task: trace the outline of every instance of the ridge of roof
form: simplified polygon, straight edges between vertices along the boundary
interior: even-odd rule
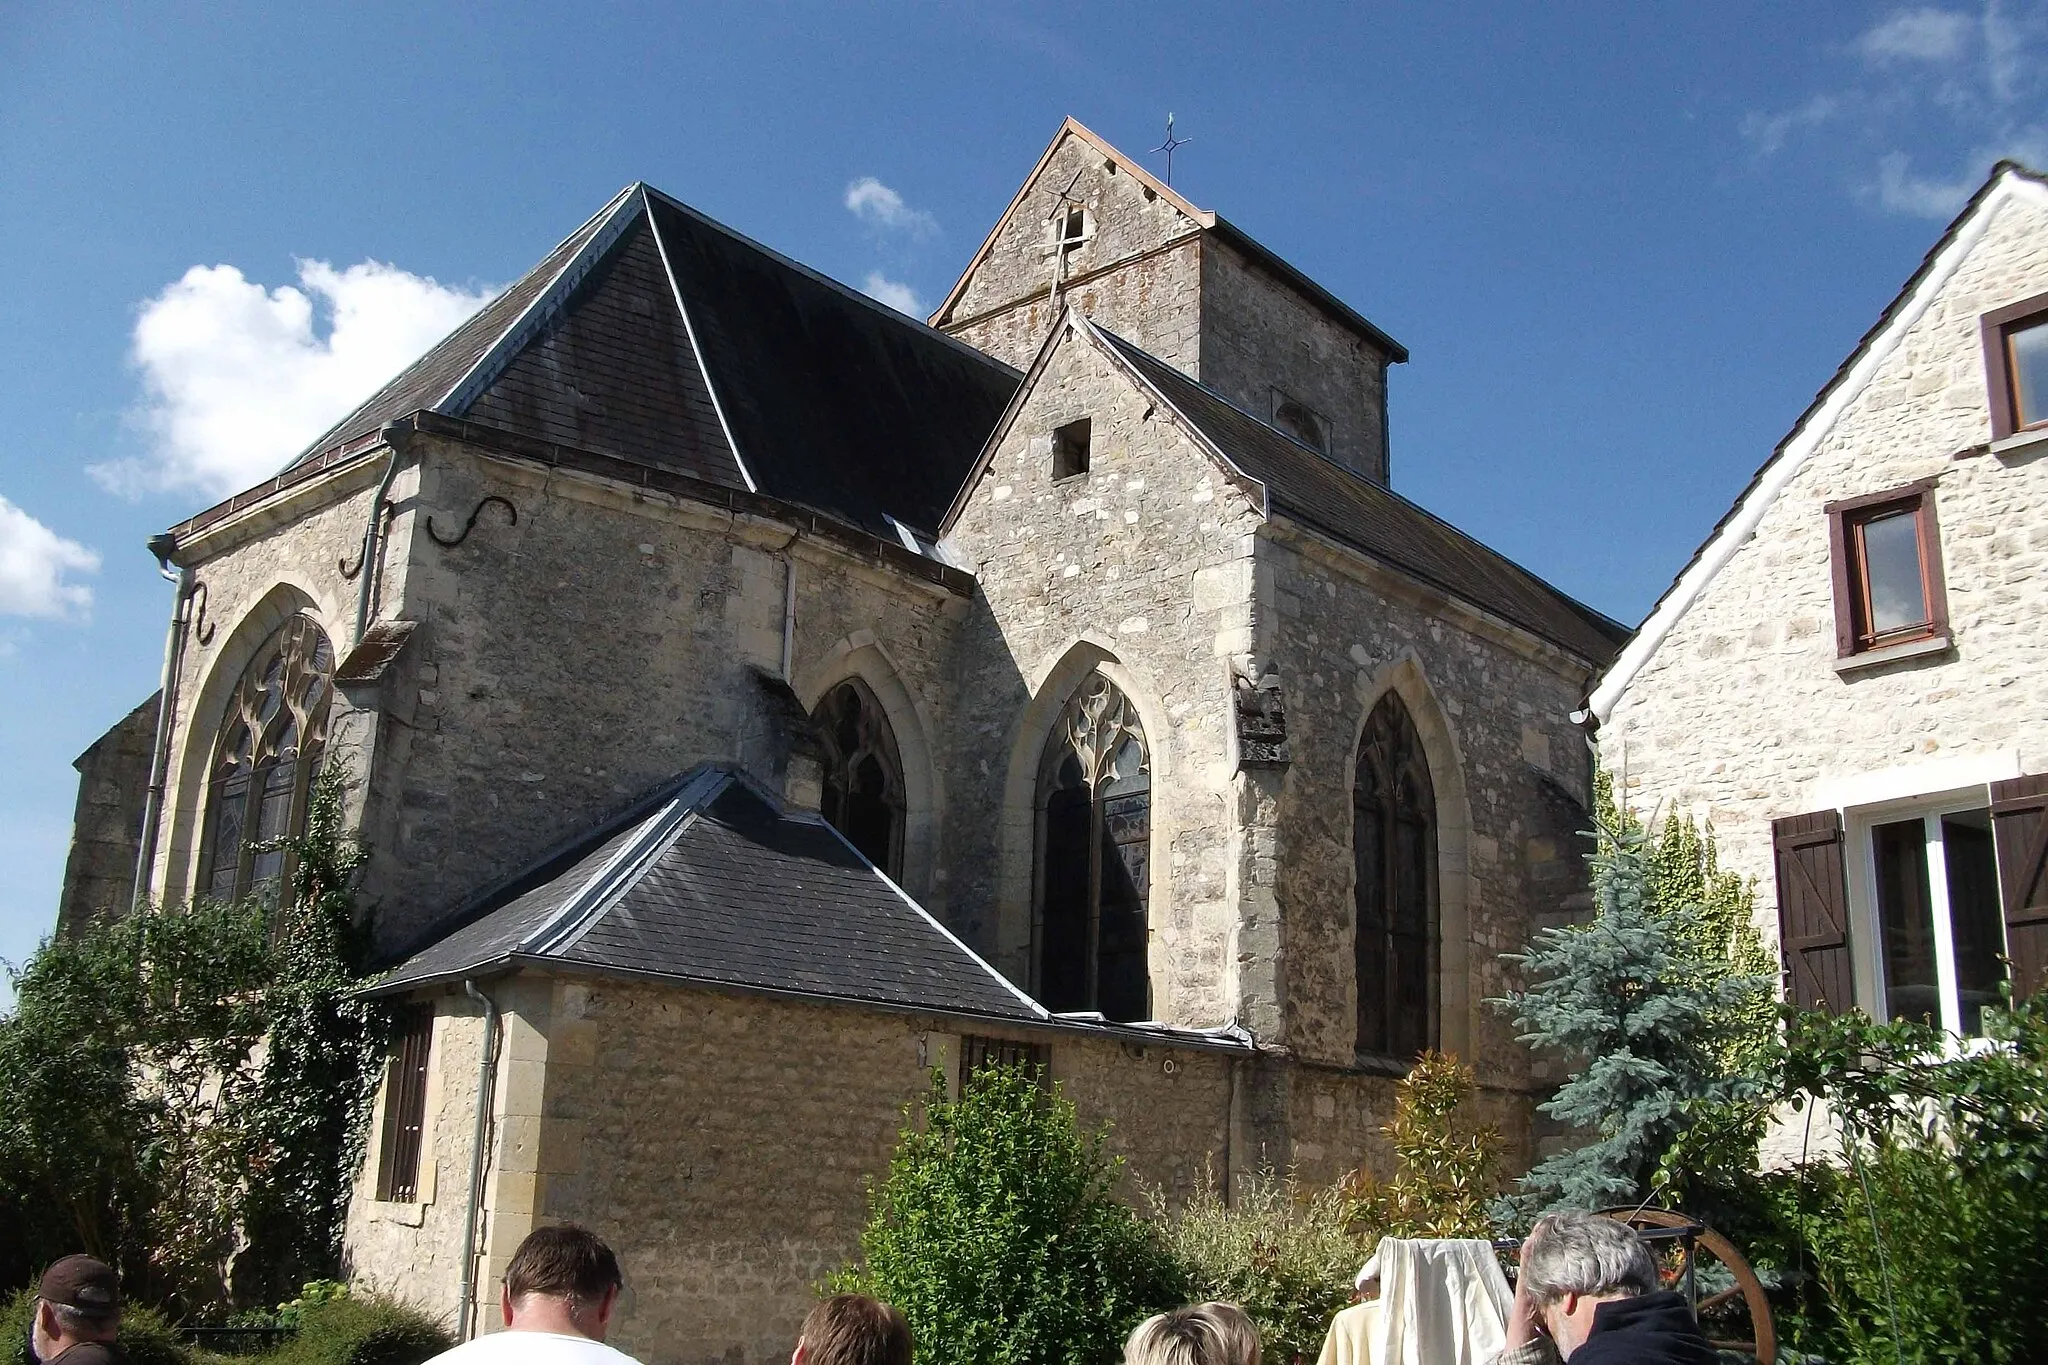
[[[618,242],[644,205],[645,184],[636,182],[627,186],[577,232],[590,231],[580,246],[469,368],[428,410],[447,416],[460,416],[559,309]]]
[[[1384,498],[1436,530],[1444,538],[1475,552],[1529,583],[1581,620],[1587,627],[1617,645],[1630,634],[1626,626],[1586,604],[1387,485],[1370,480],[1241,406],[1231,399],[1102,326],[1088,321],[1086,325],[1123,355],[1132,374],[1194,430],[1200,432],[1205,443],[1243,477],[1267,489],[1271,516],[1272,481],[1255,470],[1247,469],[1201,421],[1177,402],[1145,367],[1155,367],[1258,428],[1266,438],[1280,441],[1328,477],[1333,476],[1371,498]],[[1310,515],[1283,492],[1278,501],[1286,515],[1319,527],[1354,549],[1390,563],[1407,574],[1578,654],[1584,643],[1572,644],[1499,603],[1487,603],[1469,586],[1460,586],[1383,548],[1360,544],[1357,535]]]
[[[1764,515],[1894,347],[1961,264],[1989,224],[1992,211],[2011,194],[2023,190],[2048,195],[2048,176],[2008,157],[1995,163],[1987,178],[1924,255],[1920,263],[1805,408],[1655,602],[1627,646],[1597,680],[1580,715],[1605,724],[1624,691]]]
[[[702,226],[718,233],[794,272],[818,283],[896,324],[914,327],[964,355],[984,364],[1017,374],[1013,367],[919,318],[896,309],[853,287],[791,257],[711,217],[655,187],[642,184],[642,188],[650,199],[657,199]]]

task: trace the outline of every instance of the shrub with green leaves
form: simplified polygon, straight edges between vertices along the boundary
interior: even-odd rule
[[[1238,1176],[1228,1203],[1219,1195],[1214,1179],[1205,1179],[1201,1192],[1179,1209],[1170,1209],[1162,1191],[1149,1196],[1169,1249],[1187,1278],[1189,1299],[1230,1301],[1242,1307],[1257,1325],[1266,1365],[1287,1365],[1299,1357],[1315,1359],[1332,1318],[1349,1304],[1353,1279],[1370,1250],[1370,1240],[1351,1231],[1345,1197],[1339,1189],[1302,1186],[1293,1176],[1267,1169]]]
[[[1146,1316],[1182,1302],[1187,1289],[1155,1229],[1113,1195],[1120,1162],[1106,1152],[1105,1131],[1082,1132],[1071,1102],[1038,1086],[1033,1070],[1022,1066],[979,1070],[957,1101],[948,1100],[939,1073],[926,1100],[911,1109],[886,1177],[870,1189],[870,1216],[861,1238],[862,1260],[831,1278],[830,1291],[867,1293],[899,1307],[913,1330],[920,1365],[1093,1365],[1114,1361],[1129,1330]]]
[[[294,1314],[298,1330],[286,1343],[264,1357],[259,1365],[416,1365],[453,1346],[455,1341],[445,1325],[418,1309],[386,1297],[345,1295],[317,1299],[303,1298],[280,1309]]]
[[[129,1365],[194,1365],[194,1356],[163,1317],[146,1306],[130,1305],[124,1311],[118,1339]],[[33,1289],[20,1292],[0,1315],[0,1365],[26,1365],[28,1333],[36,1299]]]
[[[1467,1112],[1478,1087],[1474,1070],[1453,1056],[1427,1050],[1397,1084],[1394,1117],[1381,1130],[1393,1146],[1396,1168],[1393,1177],[1382,1180],[1363,1168],[1346,1177],[1339,1188],[1349,1222],[1361,1232],[1407,1238],[1484,1238],[1492,1235],[1488,1207],[1496,1191],[1502,1139],[1496,1128],[1472,1121]]]

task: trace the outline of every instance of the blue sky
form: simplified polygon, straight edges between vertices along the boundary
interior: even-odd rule
[[[1189,143],[1175,158],[1175,187],[1259,237],[1410,346],[1414,359],[1392,375],[1395,487],[1612,615],[1637,621],[2000,154],[2048,163],[2048,3],[1888,5],[1071,5],[389,5],[7,5],[0,21],[0,423],[0,957],[19,961],[52,924],[75,793],[71,759],[155,686],[170,598],[143,540],[269,468],[493,288],[513,279],[626,182],[642,178],[801,260],[906,306],[940,298],[1066,113],[1135,155],[1158,142],[1169,109]]]

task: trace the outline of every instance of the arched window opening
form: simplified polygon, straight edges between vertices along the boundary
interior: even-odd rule
[[[1036,979],[1040,1002],[1053,1011],[1097,1011],[1115,1021],[1149,1018],[1148,925],[1151,819],[1149,750],[1135,709],[1107,678],[1091,673],[1056,723],[1041,762],[1038,795],[1040,841]]]
[[[309,790],[324,748],[332,692],[333,654],[326,636],[308,615],[296,614],[265,642],[243,674],[231,698],[209,775],[199,893],[223,900],[254,894],[274,897],[291,870],[289,853],[280,842],[303,831]]]
[[[1400,697],[1390,691],[1375,707],[1367,721],[1358,751],[1353,797],[1356,920],[1357,1052],[1408,1061],[1436,1041],[1437,865],[1436,805],[1433,786],[1419,736]]]
[[[905,804],[901,762],[893,734],[877,700],[864,683],[850,678],[830,690],[812,719],[826,749],[821,814],[868,859],[894,879],[901,876]]]

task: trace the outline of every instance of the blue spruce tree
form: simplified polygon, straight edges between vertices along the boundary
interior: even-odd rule
[[[1702,904],[1658,904],[1656,889],[1672,883],[1654,876],[1655,849],[1641,824],[1608,800],[1603,783],[1590,864],[1595,913],[1590,922],[1538,931],[1526,953],[1507,957],[1521,967],[1528,988],[1504,1000],[1526,1043],[1571,1058],[1574,1074],[1540,1110],[1595,1137],[1585,1145],[1549,1157],[1524,1178],[1506,1213],[1526,1219],[1552,1207],[1600,1208],[1638,1202],[1651,1191],[1652,1177],[1693,1111],[1732,1099],[1746,1084],[1731,1060],[1742,1022],[1772,995],[1769,978],[1746,974],[1725,954],[1676,929],[1706,913]]]

